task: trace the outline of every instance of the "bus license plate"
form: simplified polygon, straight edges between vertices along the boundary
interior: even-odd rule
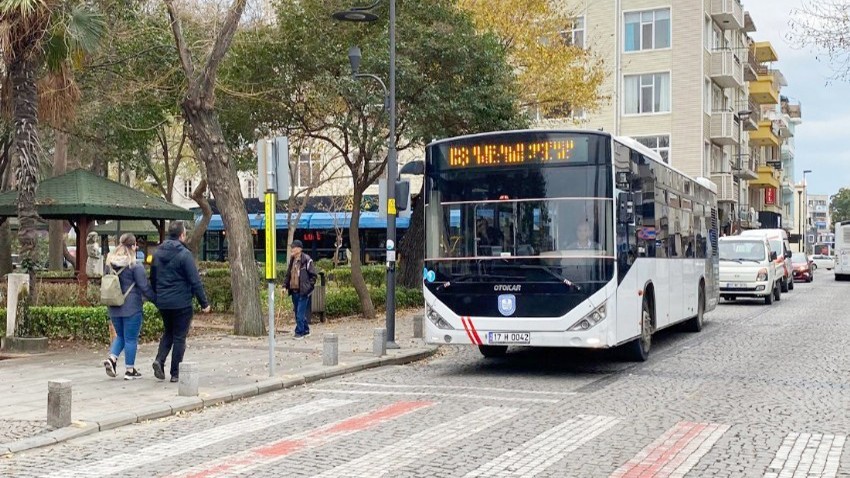
[[[744,283],[727,283],[727,288],[735,289],[746,288],[748,284]]]
[[[488,344],[530,344],[530,333],[526,332],[488,332]]]

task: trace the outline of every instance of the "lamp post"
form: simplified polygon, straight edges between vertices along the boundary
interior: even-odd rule
[[[751,116],[752,110],[742,110],[737,112],[739,130],[738,147],[738,155],[737,167],[740,171],[743,167],[743,150],[742,146],[743,136],[743,121]],[[739,179],[738,186],[739,191],[738,212],[737,216],[735,220],[739,234],[741,230],[741,215],[740,211],[741,207],[740,201],[741,191],[741,184]]]
[[[349,51],[349,58],[351,62],[353,75],[357,77],[365,77],[376,79],[385,90],[385,106],[389,111],[389,128],[387,174],[387,274],[386,322],[387,338],[387,348],[394,349],[400,348],[395,341],[395,275],[396,263],[395,259],[396,249],[396,194],[395,187],[398,176],[396,141],[396,43],[395,37],[396,29],[396,0],[389,0],[389,86],[388,90],[381,79],[374,75],[359,73],[360,51],[358,47],[352,47]],[[362,22],[371,22],[377,20],[378,16],[371,12],[383,0],[379,0],[371,5],[364,7],[353,7],[349,10],[333,13],[333,18],[339,21]]]
[[[800,198],[800,210],[799,214],[800,220],[799,229],[801,232],[801,241],[802,245],[801,252],[807,253],[807,231],[804,227],[803,216],[803,211],[804,203],[807,211],[807,192],[806,175],[812,172],[812,170],[804,170],[803,173],[802,190],[797,193]],[[805,192],[806,198],[805,203],[803,200],[803,193]],[[808,214],[806,214],[806,218],[808,218]]]

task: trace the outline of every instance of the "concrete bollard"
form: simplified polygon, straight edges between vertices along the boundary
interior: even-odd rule
[[[55,428],[61,428],[70,426],[71,422],[72,402],[72,384],[70,380],[64,379],[52,380],[48,382],[48,399],[47,422],[48,426]]]
[[[198,396],[199,374],[198,364],[195,362],[181,362],[179,368],[178,395],[190,397]]]
[[[414,338],[424,338],[424,315],[418,314],[413,316],[413,330]]]
[[[339,362],[339,343],[338,336],[333,333],[326,333],[323,337],[323,366],[336,366]]]
[[[374,328],[373,348],[373,352],[376,357],[380,357],[386,355],[387,345],[387,334],[385,328]]]

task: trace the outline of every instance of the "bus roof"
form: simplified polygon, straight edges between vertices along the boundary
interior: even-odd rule
[[[661,165],[687,178],[692,180],[701,186],[706,188],[716,194],[718,189],[715,184],[707,178],[701,177],[694,178],[686,174],[672,166],[664,162],[660,155],[631,137],[625,136],[615,136],[608,132],[600,130],[578,129],[559,129],[534,128],[530,129],[484,132],[435,140],[428,144],[427,147],[437,146],[443,143],[474,138],[483,138],[491,136],[506,134],[516,134],[542,132],[551,133],[580,134],[591,134],[608,137],[624,145],[637,151]]]

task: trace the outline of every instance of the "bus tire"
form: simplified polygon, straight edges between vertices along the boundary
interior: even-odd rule
[[[703,329],[704,321],[705,300],[704,285],[701,281],[699,288],[697,315],[685,322],[685,331],[697,333]]]
[[[504,357],[509,346],[480,345],[478,347],[481,354],[486,358],[495,358]]]
[[[651,346],[654,311],[651,303],[645,293],[644,295],[641,316],[641,332],[639,337],[624,345],[623,350],[626,360],[634,362],[643,362],[647,360]]]
[[[784,279],[780,282],[780,289],[782,293],[788,292],[790,288],[789,287],[788,281],[786,278],[782,278]]]

